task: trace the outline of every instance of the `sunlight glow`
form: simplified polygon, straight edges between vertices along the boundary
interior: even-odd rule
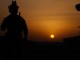
[[[53,34],[49,36],[51,37],[49,38],[52,38],[53,40],[54,36]]]

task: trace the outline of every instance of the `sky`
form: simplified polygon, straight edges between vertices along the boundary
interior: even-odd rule
[[[21,12],[21,15],[25,20],[28,27],[29,32],[28,36],[28,40],[34,41],[38,41],[42,42],[46,41],[46,42],[61,41],[62,41],[63,38],[72,37],[80,35],[79,30],[80,32],[80,29],[77,27],[80,26],[80,12],[75,9],[75,5],[79,3],[80,3],[80,0],[17,0],[17,3],[19,7],[19,12]],[[0,24],[1,24],[4,18],[9,15],[8,8],[8,7],[12,2],[12,0],[0,0]],[[50,36],[52,34],[56,37],[53,39],[51,39]],[[4,35],[4,31],[3,33],[0,29],[0,36]]]

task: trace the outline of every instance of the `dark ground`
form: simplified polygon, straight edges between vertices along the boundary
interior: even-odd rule
[[[64,56],[68,56],[66,57],[71,56],[76,56],[76,55],[80,56],[80,45],[79,41],[77,42],[79,43],[75,42],[70,42],[72,41],[67,42],[69,41],[65,42],[66,40],[65,38],[65,41],[63,43],[59,42],[55,43],[53,42],[49,43],[51,42],[42,42],[44,43],[40,42],[35,42],[27,41],[23,47],[25,48],[23,49],[25,53],[24,56],[24,58],[28,58],[26,57],[30,56],[28,57],[33,56],[39,56],[37,57],[44,56],[54,56],[52,57],[57,56],[61,56],[59,57]],[[5,59],[6,47],[6,43],[1,37],[0,40],[0,48],[1,52],[0,50],[0,56],[1,60],[4,60]],[[77,40],[80,40],[80,39],[75,40],[77,41]],[[79,36],[79,38],[80,38],[80,37]],[[68,40],[69,40],[69,39],[68,38]],[[71,39],[70,38],[70,40],[71,40]],[[73,40],[74,40],[74,39],[73,38]],[[8,50],[8,52],[9,52],[9,51]]]

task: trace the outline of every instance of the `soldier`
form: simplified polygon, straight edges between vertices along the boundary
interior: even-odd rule
[[[12,3],[9,7],[8,6],[10,15],[5,18],[4,18],[3,22],[1,26],[2,31],[7,31],[5,35],[5,37],[8,43],[8,48],[12,49],[10,48],[12,47],[13,48],[17,46],[18,48],[20,45],[21,40],[22,40],[26,41],[27,39],[28,30],[24,19],[19,15],[21,14],[17,15],[18,11],[18,7],[19,8],[16,3],[16,1],[12,1]],[[13,52],[12,51],[12,53],[13,53]]]
[[[80,2],[78,5],[77,3],[75,7],[77,11],[80,11]]]

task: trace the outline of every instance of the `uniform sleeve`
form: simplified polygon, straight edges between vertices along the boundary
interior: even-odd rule
[[[7,18],[5,18],[2,23],[1,26],[1,30],[4,31],[6,30],[8,22],[7,23]]]
[[[23,20],[23,30],[24,36],[23,40],[26,41],[27,40],[28,30],[25,20]]]
[[[27,25],[25,21],[25,19],[23,24],[24,26],[24,30],[26,34],[28,34],[28,30]]]

